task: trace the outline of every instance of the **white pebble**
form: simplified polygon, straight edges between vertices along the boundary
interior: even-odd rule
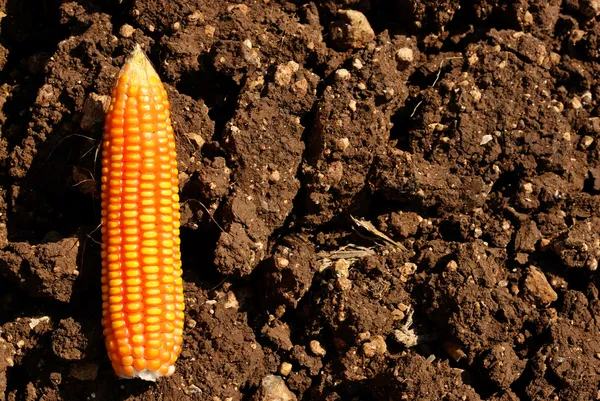
[[[414,59],[414,53],[412,49],[407,47],[399,49],[396,53],[396,58],[398,62],[409,63],[411,63]]]
[[[484,145],[488,143],[493,140],[493,136],[488,134],[483,136],[481,141],[480,144],[480,145]]]
[[[349,79],[350,75],[350,72],[346,69],[342,69],[344,68],[337,70],[335,73],[336,79],[341,80],[345,80]]]
[[[354,59],[352,64],[355,69],[359,70],[363,68],[363,64],[360,59]]]

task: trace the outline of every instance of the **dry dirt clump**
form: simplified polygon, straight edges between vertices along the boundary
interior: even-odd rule
[[[599,302],[600,219],[599,2],[594,0],[435,1],[431,0],[211,1],[6,0],[0,8],[0,401],[109,400],[446,400],[451,401],[596,400],[600,383]],[[147,52],[168,89],[178,154],[186,312],[183,350],[174,376],[154,384],[115,380],[101,333],[99,196],[100,152],[103,122],[115,76],[136,42]]]

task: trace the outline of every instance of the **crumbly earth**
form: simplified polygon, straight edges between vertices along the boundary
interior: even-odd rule
[[[314,400],[587,401],[600,399],[600,139],[599,84],[600,2],[596,0],[320,0],[213,0],[6,0],[0,6],[0,401],[67,400]],[[115,75],[135,42],[146,50],[169,90],[179,158],[186,315],[183,350],[174,375],[154,383],[116,380],[105,352],[100,324],[99,152],[105,107]]]

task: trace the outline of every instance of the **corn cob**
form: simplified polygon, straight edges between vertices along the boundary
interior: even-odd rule
[[[122,378],[138,378],[154,381],[159,377],[172,375],[175,369],[174,365],[181,351],[184,309],[179,231],[179,206],[177,161],[167,93],[158,75],[138,44],[120,71],[112,93],[110,107],[106,117],[103,139],[101,200],[102,204],[102,322],[106,347],[115,373]]]

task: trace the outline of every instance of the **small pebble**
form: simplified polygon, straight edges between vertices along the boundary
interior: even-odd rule
[[[592,103],[592,96],[591,92],[587,91],[581,96],[581,101],[584,105],[588,105]]]
[[[263,378],[261,382],[260,395],[259,401],[296,401],[297,397],[289,390],[284,380],[280,376],[272,375],[268,375]]]
[[[227,6],[227,11],[230,12],[240,11],[243,14],[247,14],[249,10],[249,8],[247,5],[243,4],[233,4],[235,5],[231,5]]]
[[[289,86],[291,81],[292,75],[299,70],[299,64],[293,61],[278,66],[274,77],[275,83],[282,87]]]
[[[355,10],[339,10],[340,21],[335,21],[330,28],[330,35],[333,41],[340,46],[358,49],[367,47],[375,38],[375,33],[364,14]]]
[[[187,132],[189,133],[185,133],[185,134],[191,141],[197,145],[197,149],[201,149],[204,146],[205,142],[204,138],[199,134],[197,133],[191,132]]]
[[[288,362],[283,362],[280,366],[279,373],[283,376],[287,376],[291,373],[292,369],[292,364]]]
[[[581,144],[581,148],[583,149],[585,149],[589,148],[592,144],[594,140],[594,138],[590,136],[584,136],[582,139]]]
[[[455,83],[451,81],[447,80],[442,80],[442,82],[440,84],[443,89],[447,92],[449,92],[453,90],[455,86]]]
[[[449,272],[455,271],[458,269],[458,265],[456,261],[452,260],[447,263],[446,268]]]
[[[414,59],[414,53],[412,49],[407,47],[398,50],[395,55],[398,62],[408,64],[412,63]]]
[[[285,258],[281,257],[277,257],[279,258],[276,258],[276,264],[278,268],[282,269],[286,268],[289,264],[289,260]]]
[[[43,322],[50,322],[50,317],[48,316],[42,316],[44,317],[36,318],[31,318],[29,325],[30,328],[33,329],[38,325]]]
[[[278,170],[274,170],[269,176],[269,181],[273,183],[275,183],[279,181],[280,179],[280,174]]]
[[[186,17],[189,22],[197,22],[201,23],[204,22],[204,17],[202,13],[198,11],[195,11]]]
[[[570,101],[569,104],[571,108],[577,110],[582,108],[582,104],[581,102],[577,97],[573,97]]]
[[[526,194],[531,194],[533,191],[533,187],[532,183],[526,183],[521,186]]]
[[[543,272],[534,266],[528,266],[524,282],[524,285],[526,292],[530,299],[541,305],[547,305],[557,300],[558,296],[556,292],[551,286]]]
[[[482,97],[482,96],[481,92],[477,89],[474,89],[469,92],[473,99],[476,103],[480,101]]]
[[[120,28],[119,33],[120,35],[125,38],[128,38],[132,36],[135,30],[132,25],[126,24],[125,24]]]
[[[337,141],[337,148],[341,151],[345,151],[350,145],[349,139],[346,137],[342,138]]]
[[[397,321],[402,320],[405,318],[405,314],[404,312],[397,309],[394,309],[391,314],[392,314],[392,320],[393,320]]]
[[[212,25],[206,25],[204,29],[205,34],[209,37],[213,37],[216,31],[216,27]]]
[[[337,70],[335,73],[336,79],[341,80],[348,80],[350,77],[350,72],[346,69],[342,69],[344,68]]]
[[[558,113],[562,113],[564,110],[564,105],[563,103],[553,99],[550,103],[552,103],[551,104],[550,108],[554,110],[554,111]]]
[[[331,183],[338,183],[342,179],[344,170],[343,163],[340,161],[336,161],[332,163],[328,166],[327,172],[327,176]]]
[[[326,350],[321,346],[320,342],[316,340],[312,340],[309,345],[310,348],[313,354],[317,356],[321,356],[322,357],[326,355]]]
[[[416,272],[417,268],[417,266],[415,263],[407,262],[400,268],[400,273],[403,278],[405,278],[412,275]]]
[[[376,355],[384,355],[387,351],[387,345],[383,337],[379,335],[377,335],[370,341],[363,344],[361,348],[364,355],[368,357],[372,357]]]
[[[239,307],[239,303],[234,293],[230,291],[227,295],[227,299],[225,303],[224,304],[224,308],[227,309],[238,309]]]
[[[480,145],[484,145],[492,141],[493,140],[493,136],[488,134],[483,136],[481,141],[480,144]]]

